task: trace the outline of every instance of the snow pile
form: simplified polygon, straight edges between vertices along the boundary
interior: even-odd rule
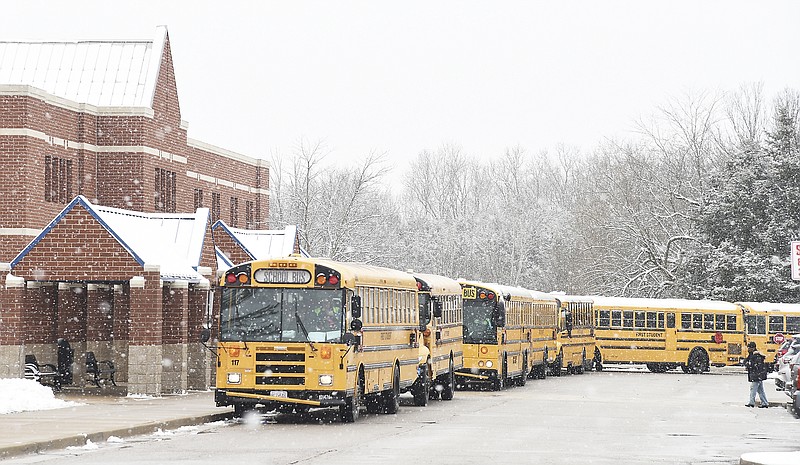
[[[50,388],[42,385],[35,381],[31,380],[15,378],[0,378],[0,414],[4,414],[29,411],[59,409],[60,408],[82,405],[78,403],[65,401],[56,398]]]

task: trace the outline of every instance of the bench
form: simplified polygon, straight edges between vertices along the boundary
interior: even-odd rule
[[[45,385],[49,385],[54,387],[60,390],[62,378],[61,375],[55,366],[51,364],[39,364],[34,354],[25,355],[24,378],[33,380]]]
[[[88,381],[92,382],[96,387],[101,387],[101,383],[104,385],[110,384],[116,386],[114,375],[116,371],[113,361],[107,360],[97,360],[94,352],[89,351],[85,353],[86,359],[86,372],[88,377],[89,375]]]
[[[62,338],[57,339],[57,365],[49,364],[40,364],[37,360],[35,355],[31,354],[25,355],[25,363],[23,375],[25,379],[31,379],[45,385],[51,386],[56,390],[60,390],[63,385],[71,384],[73,381],[72,367],[74,359],[74,351],[70,346],[69,342]]]

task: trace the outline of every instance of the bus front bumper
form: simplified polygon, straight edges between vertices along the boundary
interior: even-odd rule
[[[267,408],[271,408],[286,404],[304,405],[310,407],[332,407],[346,404],[347,393],[343,391],[287,391],[265,390],[246,390],[216,389],[215,394],[215,402],[218,407],[239,404],[247,404],[252,406],[263,405]]]

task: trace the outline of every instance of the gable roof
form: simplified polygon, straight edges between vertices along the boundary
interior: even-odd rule
[[[207,279],[198,272],[209,216],[209,210],[203,207],[192,213],[145,213],[95,205],[82,196],[78,196],[69,204],[24,248],[11,263],[12,268],[73,209],[79,206],[83,208],[103,226],[130,254],[141,265],[160,265],[161,280],[165,281],[186,280],[193,282],[201,282]]]
[[[236,244],[253,260],[259,260],[289,256],[295,253],[295,246],[297,242],[297,225],[288,225],[282,230],[249,230],[229,227],[223,220],[218,220],[212,226],[213,231],[219,230],[229,235]],[[223,270],[229,268],[234,265],[228,256],[221,250],[217,248],[218,269]],[[300,256],[309,257],[306,252],[300,247]]]
[[[153,41],[104,41],[54,42],[0,42],[0,84],[27,85],[75,102],[105,107],[152,107],[162,55],[167,38],[167,26],[158,26]]]

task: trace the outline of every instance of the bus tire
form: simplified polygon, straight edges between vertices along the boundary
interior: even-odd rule
[[[239,403],[235,403],[234,405],[233,403],[234,411],[234,416],[240,418],[245,415],[248,411],[252,410],[252,407],[247,404]]]
[[[400,379],[399,365],[395,364],[393,371],[393,378],[391,390],[383,392],[383,412],[387,414],[395,414],[399,411]]]
[[[496,377],[493,381],[492,389],[496,391],[500,391],[504,389],[506,380],[507,367],[506,360],[505,355],[500,369],[496,372]]]
[[[582,353],[582,357],[581,360],[580,365],[574,367],[574,372],[577,374],[583,374],[586,363],[586,355],[585,348]]]
[[[431,388],[431,378],[429,373],[431,369],[430,362],[428,362],[422,370],[423,372],[412,390],[413,397],[415,406],[427,406]]]
[[[528,361],[527,351],[523,356],[521,373],[520,377],[516,379],[514,384],[521,387],[526,385],[528,374],[528,364],[527,359]]]
[[[558,377],[562,376],[563,372],[562,368],[563,360],[563,351],[559,351],[559,354],[553,364],[551,368],[551,375]]]
[[[595,347],[595,351],[593,359],[593,364],[596,371],[601,372],[603,369],[602,359],[602,355],[599,349],[600,348]]]
[[[454,363],[451,357],[449,364],[449,368],[448,372],[444,376],[442,384],[441,382],[442,387],[441,394],[441,399],[447,401],[452,400],[454,396],[455,386],[455,382]]]
[[[536,379],[546,379],[547,375],[548,367],[548,352],[547,348],[545,348],[543,356],[541,365],[534,366],[534,370]]]
[[[340,418],[343,423],[353,423],[357,421],[360,416],[360,409],[364,394],[364,381],[363,370],[359,374],[354,391],[354,395],[346,400],[346,404],[339,407]]]
[[[709,359],[708,355],[705,350],[699,347],[695,347],[691,352],[688,358],[686,365],[690,373],[694,374],[698,374],[709,370]]]

